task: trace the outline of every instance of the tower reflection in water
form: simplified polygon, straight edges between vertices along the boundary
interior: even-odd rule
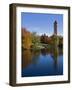
[[[57,45],[57,43],[56,43],[53,45],[54,46],[48,49],[34,50],[22,50],[22,77],[23,77],[26,76],[24,77],[29,76],[35,76],[50,75],[62,75],[63,74],[63,54],[62,49],[59,49]],[[61,56],[62,58],[60,58]]]
[[[58,46],[59,40],[55,34],[55,37],[53,38],[54,40],[53,39],[54,43],[52,49],[52,54],[51,55],[54,61],[54,67],[57,68],[57,65],[59,53],[59,47]]]

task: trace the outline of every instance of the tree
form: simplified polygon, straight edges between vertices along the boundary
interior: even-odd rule
[[[30,49],[30,48],[32,44],[31,33],[29,31],[28,32],[26,28],[22,28],[22,47],[25,49]]]
[[[32,38],[32,45],[33,47],[37,47],[37,46],[40,42],[40,37],[35,33],[37,32],[34,32],[31,34]]]
[[[48,36],[45,34],[43,35],[42,35],[40,39],[42,43],[48,44],[48,40],[49,40]]]
[[[32,43],[35,44],[40,43],[40,39],[38,35],[37,36],[36,32],[33,32],[32,35]]]

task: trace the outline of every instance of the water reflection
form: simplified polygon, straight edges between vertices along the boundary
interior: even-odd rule
[[[63,73],[63,65],[62,67],[63,63],[62,65],[63,61],[63,56],[62,49],[60,49],[56,46],[54,46],[48,49],[34,50],[22,50],[22,77],[27,76],[35,76],[50,75],[62,75]]]
[[[52,48],[51,58],[52,56],[54,63],[54,68],[57,69],[57,65],[59,53],[59,48],[57,47],[56,47]]]

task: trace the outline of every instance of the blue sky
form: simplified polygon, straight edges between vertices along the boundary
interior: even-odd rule
[[[46,35],[51,36],[53,34],[54,30],[54,22],[56,19],[57,23],[58,28],[57,26],[58,33],[59,35],[63,35],[63,15],[61,14],[47,14],[41,13],[43,14],[39,13],[30,13],[22,12],[21,15],[21,25],[22,29],[23,27],[27,28],[28,31],[33,32],[37,32],[37,34],[41,35],[45,33]]]

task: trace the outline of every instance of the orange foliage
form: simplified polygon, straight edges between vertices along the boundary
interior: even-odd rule
[[[32,45],[31,34],[29,31],[28,32],[26,28],[22,28],[22,47],[25,49],[30,49],[31,45]]]

